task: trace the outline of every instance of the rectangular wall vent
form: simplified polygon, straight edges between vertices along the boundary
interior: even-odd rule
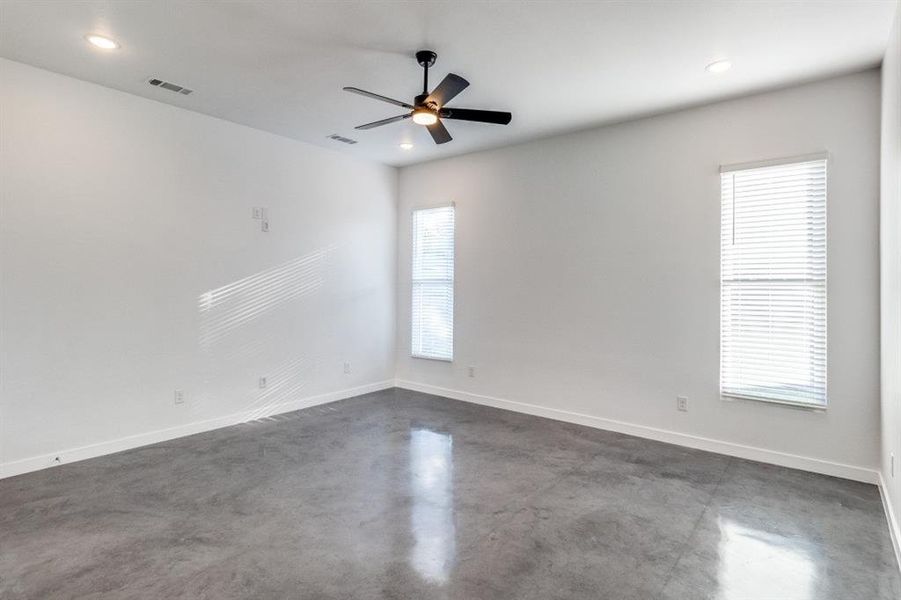
[[[184,95],[189,95],[194,91],[179,85],[156,78],[152,78],[147,81],[150,85]]]
[[[356,144],[357,141],[337,134],[333,134],[326,137],[329,139],[335,140],[347,144]]]

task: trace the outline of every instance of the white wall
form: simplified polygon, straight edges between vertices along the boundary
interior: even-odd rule
[[[879,190],[879,72],[874,70],[765,94],[535,142],[403,168],[400,173],[397,376],[403,385],[425,384],[456,391],[457,396],[498,404],[493,398],[531,404],[523,409],[541,414],[580,413],[575,420],[751,456],[773,457],[772,451],[801,457],[781,456],[784,463],[873,481],[879,454],[879,320],[878,204]],[[720,165],[829,151],[828,212],[829,409],[813,412],[747,401],[723,401],[718,395]],[[410,212],[414,207],[453,200],[457,207],[455,360],[453,364],[410,358]],[[688,395],[690,412],[676,412],[675,396]],[[469,365],[476,366],[476,378],[466,376]],[[765,449],[766,455],[734,444]]]
[[[901,516],[901,2],[896,10],[892,34],[882,67],[881,195],[881,276],[882,408],[882,473],[884,481],[884,493],[889,502],[889,512],[892,517]],[[896,544],[901,534],[896,520],[892,518]],[[891,467],[891,452],[895,457],[894,474]]]
[[[394,364],[396,171],[255,130],[5,60],[0,60],[0,259],[2,263],[0,457],[5,475],[45,466],[60,451],[64,461],[233,422],[228,416],[270,413],[281,403],[317,396],[331,400],[346,389],[392,379]],[[252,206],[268,206],[272,231],[265,234],[251,217]],[[186,403],[174,405],[174,389],[185,390]],[[258,376],[268,376],[268,389],[258,389]],[[351,374],[343,374],[343,362],[351,362]]]
[[[173,436],[364,389],[392,378],[456,391],[470,399],[502,398],[530,404],[539,411],[568,411],[637,433],[675,432],[674,441],[721,440],[724,452],[742,445],[805,458],[798,466],[861,478],[879,465],[878,186],[879,75],[873,71],[566,136],[404,168],[398,190],[395,170],[0,59],[0,471],[9,474],[47,465],[56,454],[67,460]],[[830,151],[829,210],[829,411],[811,412],[718,398],[719,164]],[[457,202],[456,361],[452,364],[409,358],[410,208],[449,201]],[[886,87],[887,126],[897,128],[897,40],[885,68],[895,68],[895,88]],[[273,230],[262,234],[250,207],[268,206]],[[690,412],[675,412],[675,395],[689,395]],[[185,390],[186,404],[173,404],[174,389]],[[898,156],[897,134],[883,151]],[[269,377],[268,390],[257,389],[258,376]],[[901,208],[882,203],[898,219]]]

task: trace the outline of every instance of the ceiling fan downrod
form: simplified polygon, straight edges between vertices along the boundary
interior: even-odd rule
[[[424,71],[423,88],[423,95],[428,95],[428,71],[430,67],[434,65],[438,55],[434,51],[426,50],[420,50],[415,53],[418,64],[423,67]]]

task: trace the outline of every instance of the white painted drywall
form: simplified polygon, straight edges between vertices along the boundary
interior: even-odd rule
[[[0,61],[0,336],[0,468],[30,468],[58,453],[84,456],[185,432],[294,404],[298,398],[330,398],[393,378],[566,411],[866,469],[878,466],[878,182],[879,78],[873,71],[628,123],[402,169],[399,191],[394,170],[8,61]],[[717,397],[718,328],[719,164],[830,151],[830,409],[823,414],[747,402],[724,402]],[[457,202],[457,357],[453,365],[409,358],[409,210],[450,200]],[[251,216],[252,206],[268,206],[272,231],[265,235]],[[690,396],[689,413],[675,412],[675,395]],[[186,403],[174,405],[173,390],[184,389]],[[270,379],[266,391],[256,387],[259,375]]]
[[[394,366],[397,173],[394,169],[13,62],[0,59],[0,259],[2,263],[0,458],[8,473],[31,469],[45,455],[96,444],[115,449],[120,438],[155,439],[150,433],[240,414],[266,413],[281,403],[392,379]],[[263,234],[251,211],[254,206],[268,207],[272,231]],[[174,405],[175,389],[185,390],[185,404]],[[266,390],[257,387],[260,375],[269,378]],[[351,362],[351,374],[344,374],[344,361]]]
[[[882,378],[881,382],[882,418],[882,442],[881,465],[884,484],[883,492],[889,503],[890,514],[901,517],[901,2],[896,11],[892,36],[882,66],[881,190],[881,344]],[[896,521],[893,525],[895,536],[901,534]],[[891,464],[891,453],[895,456],[894,473]]]
[[[399,186],[397,379],[514,401],[851,466],[876,475],[879,447],[879,72],[871,70],[793,88],[530,143],[402,168]],[[720,400],[718,390],[720,165],[829,151],[828,208],[829,409],[813,412],[754,402]],[[455,201],[456,208],[455,360],[453,364],[410,358],[410,211],[416,206]],[[689,412],[676,412],[676,395],[689,397]],[[468,378],[468,366],[475,366],[475,378]]]

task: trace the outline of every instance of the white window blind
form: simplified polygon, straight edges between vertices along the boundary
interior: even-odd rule
[[[455,215],[453,206],[441,207],[413,211],[412,318],[412,356],[450,361],[453,357],[454,262],[454,233]]]
[[[825,407],[827,398],[826,357],[826,159],[818,159],[777,165],[724,171],[721,175],[722,204],[721,243],[721,394],[728,396]]]

